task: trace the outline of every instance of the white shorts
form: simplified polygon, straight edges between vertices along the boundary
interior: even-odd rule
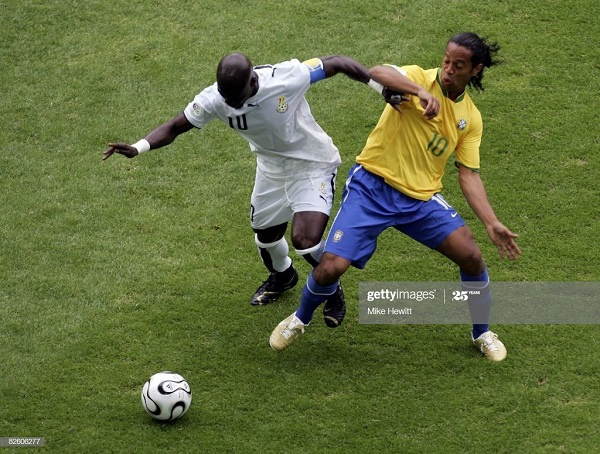
[[[264,229],[282,224],[292,220],[294,213],[306,211],[320,212],[330,215],[334,197],[335,187],[335,180],[337,168],[324,171],[322,176],[314,176],[309,178],[282,180],[276,180],[268,178],[257,169],[254,187],[251,198],[251,209],[250,216],[252,229]]]

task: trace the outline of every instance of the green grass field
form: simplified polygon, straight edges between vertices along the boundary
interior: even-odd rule
[[[483,115],[482,176],[497,214],[519,237],[524,256],[516,262],[502,261],[459,192],[454,168],[449,165],[444,196],[462,213],[477,238],[495,281],[600,281],[597,240],[600,229],[599,157],[600,7],[596,0],[365,1],[152,1],[0,0],[2,23],[0,30],[0,208],[0,437],[45,437],[46,451],[73,452],[598,452],[600,443],[599,329],[597,325],[493,325],[509,349],[507,361],[490,364],[471,346],[469,325],[366,325],[357,323],[359,281],[452,281],[458,270],[441,256],[390,230],[381,237],[378,252],[364,271],[350,270],[344,279],[348,309],[346,321],[337,331],[326,328],[319,314],[305,335],[290,349],[277,355],[267,345],[271,329],[297,307],[301,285],[270,307],[252,308],[247,302],[266,274],[258,258],[247,216],[255,161],[244,141],[219,123],[182,136],[170,147],[129,160],[118,155],[101,164],[101,155],[111,140],[133,142],[182,110],[199,90],[213,82],[217,62],[226,52],[243,51],[257,64],[343,53],[371,66],[381,63],[439,65],[448,36],[470,29],[500,42],[503,64],[486,72],[483,94],[471,93]],[[382,104],[373,91],[340,75],[316,85],[307,94],[316,118],[337,144],[343,156],[338,188],[378,117]],[[146,378],[160,370],[175,370],[189,379],[194,395],[190,412],[174,424],[159,424],[144,414],[139,395]],[[300,258],[296,263],[304,280],[310,268]]]

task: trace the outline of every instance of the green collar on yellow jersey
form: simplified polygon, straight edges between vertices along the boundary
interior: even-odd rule
[[[438,68],[436,79],[444,95],[444,96],[448,98],[448,93],[441,81],[441,68]],[[465,95],[466,91],[463,91],[463,93],[457,97],[457,99],[453,102],[457,103],[461,101],[465,98]]]

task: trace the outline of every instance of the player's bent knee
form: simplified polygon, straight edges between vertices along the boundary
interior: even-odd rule
[[[323,256],[321,262],[312,275],[320,285],[327,285],[335,282],[346,272],[350,265],[350,262],[341,257],[326,253]]]
[[[308,235],[302,234],[296,234],[291,235],[291,240],[292,244],[296,250],[309,250],[319,246],[321,242],[321,235],[314,237],[314,238]]]
[[[457,262],[461,270],[471,275],[478,275],[483,272],[485,268],[485,264],[483,260],[482,254],[479,248],[475,244],[473,248],[463,251],[463,256]]]

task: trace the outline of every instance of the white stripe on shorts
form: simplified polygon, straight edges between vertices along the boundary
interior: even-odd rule
[[[362,169],[362,165],[357,165],[357,167],[353,170],[352,174],[348,176],[345,182],[346,195],[341,202],[346,201],[344,200],[348,198],[350,192],[349,187],[349,185],[355,173]]]
[[[435,194],[432,196],[432,200],[436,201],[438,203],[443,206],[446,210],[453,209],[453,207],[449,204],[445,200],[441,194]]]

